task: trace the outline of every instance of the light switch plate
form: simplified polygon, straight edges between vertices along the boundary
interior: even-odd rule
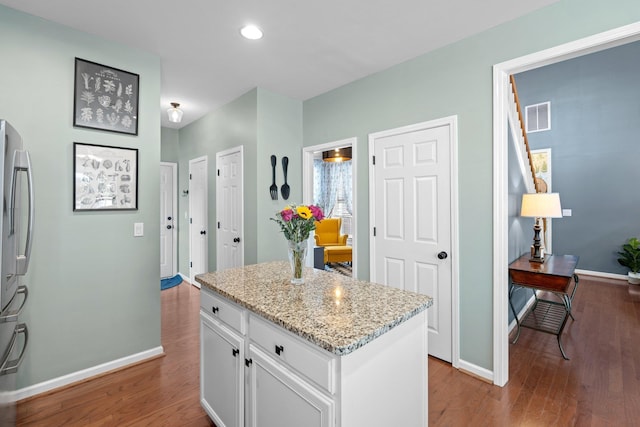
[[[140,237],[144,235],[144,223],[134,223],[134,237]]]
[[[563,217],[571,217],[572,215],[572,210],[570,209],[562,209],[562,213]]]

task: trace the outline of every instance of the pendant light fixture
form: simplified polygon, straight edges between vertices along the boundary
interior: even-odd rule
[[[322,152],[322,157],[323,161],[328,162],[341,162],[351,160],[352,156],[352,147],[344,147],[342,148],[337,148],[333,150],[327,151]]]
[[[171,103],[172,108],[169,108],[167,111],[168,117],[170,122],[175,123],[180,123],[182,119],[183,115],[183,111],[182,110],[178,108],[181,104],[174,102]]]

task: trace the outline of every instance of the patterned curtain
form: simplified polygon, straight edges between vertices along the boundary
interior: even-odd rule
[[[340,162],[325,162],[316,158],[314,161],[314,203],[322,208],[325,215],[329,217],[334,214],[334,210],[339,200],[343,205],[348,214],[352,214],[352,161]]]

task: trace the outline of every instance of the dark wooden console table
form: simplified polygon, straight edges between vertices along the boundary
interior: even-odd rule
[[[509,292],[509,303],[517,324],[517,333],[513,343],[515,344],[519,338],[521,326],[556,335],[560,350],[564,359],[569,360],[562,346],[561,335],[569,316],[574,319],[571,313],[571,305],[578,285],[579,277],[574,273],[579,257],[571,255],[547,255],[543,263],[529,262],[530,254],[525,254],[509,265],[509,272],[513,285]],[[512,297],[515,291],[524,288],[534,289],[535,302],[532,308],[524,315],[523,319],[519,319],[512,303]],[[558,297],[559,301],[544,299],[538,297],[536,290],[550,292]]]

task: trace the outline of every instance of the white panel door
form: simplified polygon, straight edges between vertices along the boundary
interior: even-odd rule
[[[197,275],[208,271],[208,200],[207,169],[208,161],[206,156],[189,161],[189,208],[190,222],[189,226],[190,244],[190,279],[192,284],[199,287],[194,278]]]
[[[429,354],[450,362],[452,358],[452,308],[451,304],[452,266],[449,255],[451,247],[450,133],[450,124],[433,127],[419,127],[404,128],[372,135],[373,151],[376,163],[373,167],[372,216],[375,235],[372,239],[371,276],[372,280],[391,286],[432,296],[435,303],[428,310],[429,338]]]
[[[216,271],[228,268],[239,267],[244,264],[243,227],[243,151],[241,146],[224,152],[217,153],[216,158],[217,171],[216,192],[217,240],[216,239],[217,265]]]
[[[176,257],[177,247],[176,230],[175,225],[177,222],[175,217],[176,187],[176,163],[161,163],[160,168],[160,266],[161,278],[171,277],[176,274],[177,261]]]

